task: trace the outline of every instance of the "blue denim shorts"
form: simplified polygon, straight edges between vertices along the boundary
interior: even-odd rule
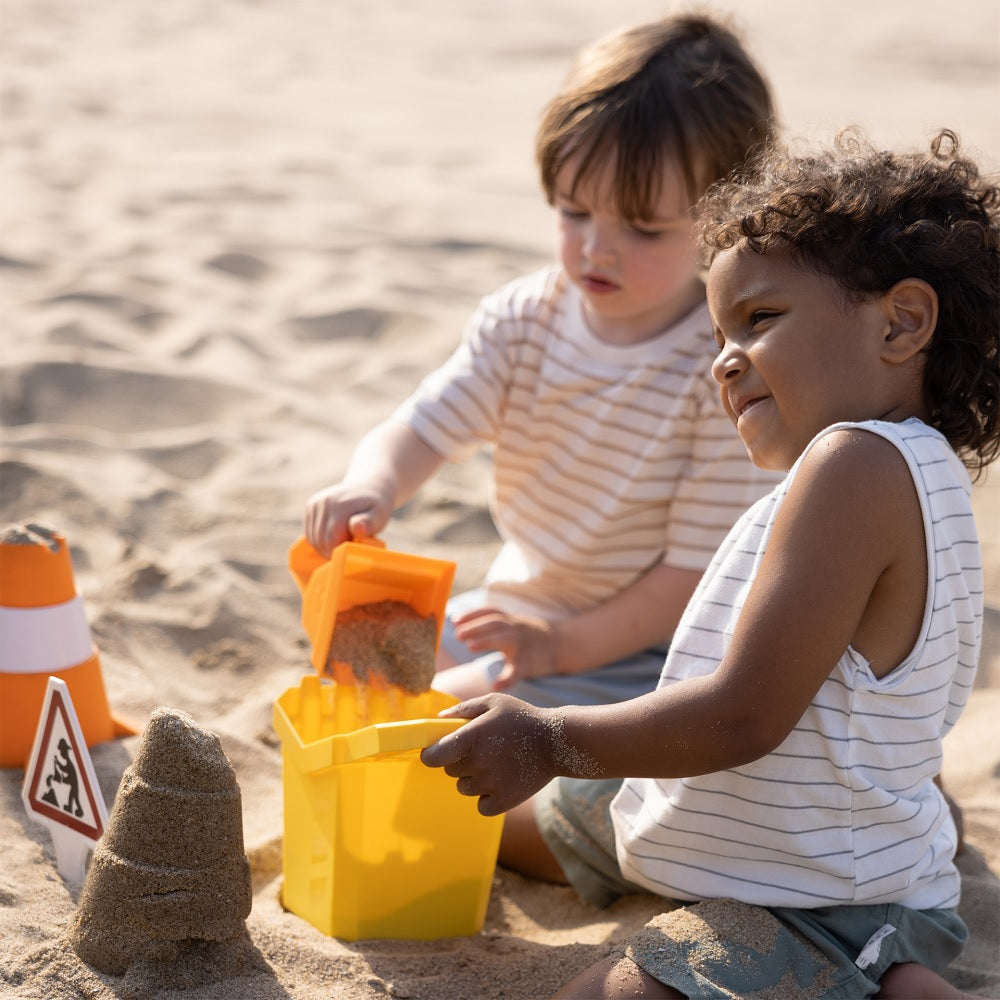
[[[669,646],[664,643],[592,670],[577,674],[557,674],[525,680],[514,685],[504,692],[539,707],[555,707],[569,704],[580,705],[607,704],[630,700],[655,690]],[[448,601],[440,645],[458,664],[472,663],[482,672],[485,679],[492,684],[504,667],[504,655],[499,652],[491,652],[477,656],[456,637],[451,619],[469,610],[486,604],[485,591],[473,590],[456,595]]]
[[[664,899],[664,912],[656,916],[628,943],[625,954],[649,975],[690,997],[711,998],[796,996],[805,1000],[853,1000],[878,993],[881,977],[892,964],[914,961],[941,972],[963,949],[969,933],[955,909],[916,910],[897,904],[842,905],[810,909],[756,906],[728,898],[685,903]],[[535,817],[540,831],[577,893],[596,906],[606,906],[624,894],[649,891],[624,880],[618,867],[609,807],[621,781],[559,778],[535,796]]]

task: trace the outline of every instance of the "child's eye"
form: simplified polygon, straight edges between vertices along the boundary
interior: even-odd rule
[[[561,216],[566,219],[574,221],[579,221],[584,220],[589,217],[589,213],[581,209],[570,208],[565,206],[560,206],[558,210]]]
[[[662,235],[662,231],[657,229],[651,229],[640,225],[632,224],[631,229],[639,236],[645,239],[656,239]]]
[[[750,315],[748,324],[751,329],[763,322],[779,314],[772,310],[755,310]]]

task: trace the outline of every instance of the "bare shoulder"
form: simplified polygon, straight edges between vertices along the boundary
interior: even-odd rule
[[[873,502],[901,492],[914,495],[912,475],[905,459],[897,447],[883,436],[860,427],[843,427],[829,432],[816,441],[803,458],[797,478],[802,480],[804,485],[824,491],[850,505]]]
[[[841,463],[876,464],[885,461],[887,457],[894,456],[898,459],[901,469],[906,470],[906,463],[895,444],[881,434],[861,426],[846,426],[836,428],[823,434],[808,452],[804,461],[808,462],[811,457],[824,456],[825,460],[833,459]]]
[[[776,513],[769,538],[727,654],[736,678],[747,663],[762,696],[757,708],[771,739],[783,739],[850,645],[868,659],[877,676],[883,676],[904,659],[919,633],[925,591],[924,540],[919,500],[904,456],[892,442],[861,428],[844,427],[821,436],[804,455]]]
[[[839,428],[820,438],[803,458],[799,473],[790,486],[779,535],[779,549],[788,559],[804,559],[828,581],[837,581],[845,628],[842,638],[867,657],[876,676],[883,676],[906,657],[918,635],[925,602],[927,573],[925,532],[918,491],[906,459],[890,440],[860,428]]]
[[[874,588],[896,578],[895,569],[915,570],[925,560],[925,541],[920,499],[907,461],[895,445],[878,434],[854,427],[836,428],[818,439],[803,457],[777,515],[765,562],[793,580],[820,571],[828,581],[838,581],[839,587],[856,586],[857,596],[867,598]]]
[[[914,553],[923,551],[922,518],[917,490],[906,459],[894,444],[879,434],[857,427],[846,427],[833,430],[819,438],[803,457],[778,518],[796,534],[795,545],[802,544],[801,534],[811,534],[814,554],[818,557],[823,550],[847,545],[875,561],[894,562],[902,549],[913,549]]]

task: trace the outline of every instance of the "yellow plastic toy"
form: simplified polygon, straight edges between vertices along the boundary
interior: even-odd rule
[[[455,701],[450,696],[433,691],[407,698],[412,721],[388,722],[346,732],[338,731],[337,716],[353,717],[354,688],[307,675],[298,688],[291,688],[275,703],[274,724],[282,743],[284,796],[283,905],[327,935],[347,940],[370,938],[429,939],[478,933],[485,918],[504,818],[480,816],[475,799],[459,795],[452,777],[421,764],[418,751],[463,724],[463,720],[435,719],[433,714]]]
[[[284,799],[283,904],[325,934],[348,940],[375,938],[429,939],[478,933],[485,919],[502,827],[502,817],[481,817],[474,799],[459,795],[449,775],[421,764],[418,751],[465,723],[435,716],[455,700],[435,690],[413,695],[393,686],[356,684],[349,670],[332,680],[309,675],[274,702],[274,726],[282,742]],[[435,614],[439,640],[455,564],[388,550],[378,540],[342,543],[326,561],[302,538],[291,547],[289,565],[303,596],[302,622],[313,646],[312,665],[323,674],[338,612],[360,604],[397,599],[422,615]]]

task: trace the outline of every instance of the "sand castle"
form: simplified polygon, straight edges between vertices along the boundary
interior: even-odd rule
[[[187,982],[236,974],[254,963],[256,955],[244,925],[252,904],[250,868],[243,847],[241,796],[234,772],[217,738],[181,712],[158,707],[151,716],[136,757],[124,773],[105,834],[95,850],[69,937],[75,950],[86,963],[103,972],[122,976],[135,964],[164,966],[175,978],[182,968]]]

